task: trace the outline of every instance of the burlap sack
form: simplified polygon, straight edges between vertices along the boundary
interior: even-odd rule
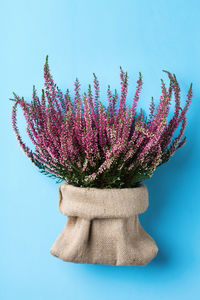
[[[67,223],[65,227],[54,243],[50,251],[51,254],[65,261],[80,263],[120,265],[144,265],[150,262],[154,258],[157,253],[158,249],[153,239],[144,231],[139,222],[138,214],[144,212],[148,206],[148,192],[146,187],[142,184],[137,188],[112,189],[82,188],[70,185],[65,182],[60,185],[59,190],[59,209],[63,214],[68,216]]]

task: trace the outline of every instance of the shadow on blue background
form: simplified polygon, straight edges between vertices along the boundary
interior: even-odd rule
[[[2,44],[0,49],[1,85],[0,93],[1,105],[1,145],[0,149],[1,165],[0,179],[1,187],[0,214],[0,300],[44,300],[49,299],[86,300],[115,299],[158,300],[163,299],[200,300],[200,231],[200,198],[199,193],[200,175],[200,117],[200,89],[200,3],[196,0],[187,1],[141,0],[110,1],[74,0],[24,1],[2,0],[1,4],[0,17],[1,38]],[[140,105],[147,109],[152,95],[157,100],[160,94],[160,77],[167,78],[160,70],[165,69],[175,73],[181,85],[183,105],[191,80],[194,87],[194,97],[188,116],[188,123],[186,132],[187,144],[175,154],[167,164],[158,168],[152,178],[146,182],[149,192],[149,208],[140,218],[143,227],[155,240],[159,248],[158,256],[148,265],[143,267],[121,267],[86,265],[65,263],[50,255],[49,251],[55,239],[65,225],[66,219],[58,210],[58,186],[53,180],[41,175],[21,151],[11,128],[11,103],[8,99],[12,97],[13,91],[26,98],[31,97],[33,83],[39,92],[43,86],[43,66],[46,54],[49,54],[49,60],[52,73],[58,86],[64,91],[68,88],[73,92],[73,82],[77,76],[82,84],[82,91],[87,90],[87,84],[92,82],[92,73],[95,72],[99,79],[101,99],[105,98],[107,85],[120,90],[119,66],[129,73],[129,100],[132,100],[138,74],[141,70],[144,80],[144,89],[141,95]],[[23,127],[23,116],[19,114],[19,128]]]

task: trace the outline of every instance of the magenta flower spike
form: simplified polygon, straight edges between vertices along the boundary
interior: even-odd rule
[[[74,98],[70,94],[69,88],[64,94],[55,84],[50,70],[47,56],[44,68],[44,88],[40,99],[34,86],[33,89],[32,98],[30,102],[14,93],[14,102],[12,113],[12,126],[21,148],[28,157],[44,174],[52,176],[60,180],[65,180],[74,186],[106,188],[114,188],[133,187],[142,181],[152,176],[157,167],[168,161],[175,152],[185,144],[186,140],[184,133],[187,122],[186,115],[191,103],[193,94],[191,85],[186,96],[185,104],[181,110],[180,87],[175,75],[165,71],[169,79],[169,87],[161,79],[161,95],[158,103],[152,98],[147,116],[143,110],[138,112],[137,108],[143,83],[140,72],[134,96],[133,94],[132,106],[127,106],[126,101],[128,97],[128,74],[120,67],[121,90],[120,94],[109,86],[107,90],[108,105],[104,105],[100,98],[99,81],[93,72],[93,89],[89,84],[87,92],[81,95],[80,84],[77,77],[74,84]],[[32,150],[24,143],[17,126],[17,110],[18,106],[22,109],[27,125],[26,131],[33,145]],[[169,112],[174,101],[174,112],[171,118]]]

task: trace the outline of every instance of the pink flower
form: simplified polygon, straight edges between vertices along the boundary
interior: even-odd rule
[[[161,79],[161,96],[157,108],[153,99],[151,100],[149,117],[142,109],[138,114],[137,107],[143,83],[140,72],[131,108],[126,106],[126,102],[128,90],[128,74],[120,68],[121,92],[119,96],[116,90],[112,92],[109,85],[107,90],[108,104],[107,108],[100,100],[99,81],[94,73],[94,94],[89,84],[87,93],[80,94],[80,83],[76,77],[74,87],[74,100],[71,96],[68,88],[65,94],[56,86],[49,70],[48,57],[44,66],[44,74],[45,88],[40,99],[34,86],[31,103],[14,94],[14,102],[12,113],[12,125],[21,148],[36,166],[43,172],[68,181],[72,184],[84,186],[116,186],[121,181],[126,187],[152,176],[157,166],[167,161],[174,153],[178,149],[183,146],[186,140],[183,136],[187,121],[186,114],[191,103],[192,96],[192,85],[190,86],[183,109],[180,109],[180,87],[175,76],[167,72],[170,82],[168,89]],[[30,149],[23,141],[17,126],[17,109],[18,105],[22,109],[27,125],[27,132],[30,139],[33,144],[34,150]],[[173,117],[168,120],[173,95],[175,99],[175,108]],[[174,131],[181,126],[178,135],[174,138]]]

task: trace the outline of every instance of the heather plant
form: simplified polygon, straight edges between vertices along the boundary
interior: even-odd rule
[[[169,79],[169,84],[168,88],[161,79],[161,95],[157,107],[152,99],[148,116],[143,110],[137,111],[137,106],[143,83],[141,73],[139,77],[131,106],[127,106],[126,101],[128,89],[128,75],[120,66],[121,92],[119,96],[116,89],[113,93],[109,85],[107,91],[108,105],[106,106],[100,101],[99,82],[94,73],[94,92],[89,84],[87,92],[81,95],[79,79],[76,79],[74,86],[74,95],[73,100],[68,89],[65,94],[56,86],[50,72],[47,55],[44,71],[45,88],[39,99],[35,87],[33,87],[32,101],[28,102],[14,93],[14,103],[12,111],[12,125],[21,148],[33,163],[44,173],[60,180],[65,180],[70,184],[82,187],[113,188],[125,188],[134,187],[140,182],[152,176],[157,167],[168,161],[175,151],[183,146],[187,139],[183,137],[186,124],[186,115],[192,99],[192,83],[188,91],[184,107],[180,108],[180,87],[174,74],[166,71]],[[29,148],[23,141],[17,126],[17,110],[18,106],[23,110],[27,125],[26,130],[30,139],[34,146],[34,151]],[[175,104],[174,112],[171,118],[168,113],[173,99]]]

